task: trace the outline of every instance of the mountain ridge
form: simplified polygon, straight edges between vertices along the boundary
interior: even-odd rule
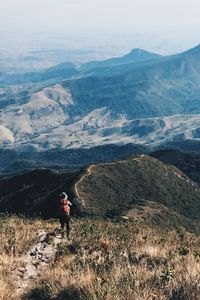
[[[147,61],[161,58],[162,56],[158,54],[144,50],[139,48],[135,48],[126,54],[120,57],[112,58],[106,60],[100,61],[93,61],[83,64],[80,68],[81,71],[86,71],[96,68],[112,67],[125,64],[131,63],[135,64],[136,63],[143,62]]]

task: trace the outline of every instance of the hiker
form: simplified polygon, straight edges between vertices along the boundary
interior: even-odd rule
[[[70,206],[72,206],[72,204],[68,199],[68,197],[66,193],[65,192],[61,192],[63,193],[59,196],[61,197],[59,207],[59,219],[61,226],[62,233],[62,238],[64,238],[64,227],[66,223],[66,228],[67,238],[69,241],[70,237]]]

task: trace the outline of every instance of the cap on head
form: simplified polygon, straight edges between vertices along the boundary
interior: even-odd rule
[[[64,198],[68,198],[68,195],[64,192],[63,192],[59,195]]]

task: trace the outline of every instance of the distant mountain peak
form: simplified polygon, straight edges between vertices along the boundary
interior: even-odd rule
[[[123,57],[132,57],[137,59],[141,58],[142,60],[145,59],[145,60],[148,59],[157,58],[162,56],[160,55],[159,54],[144,50],[144,49],[139,48],[135,48],[133,49]]]
[[[132,53],[152,53],[148,51],[140,48],[134,48],[129,52]]]

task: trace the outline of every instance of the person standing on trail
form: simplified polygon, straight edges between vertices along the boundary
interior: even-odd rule
[[[68,197],[66,193],[65,192],[61,192],[63,193],[59,196],[61,197],[59,205],[59,219],[61,226],[62,234],[62,238],[64,238],[64,228],[66,224],[66,231],[68,241],[70,238],[70,208],[72,205],[72,204],[68,199]]]

